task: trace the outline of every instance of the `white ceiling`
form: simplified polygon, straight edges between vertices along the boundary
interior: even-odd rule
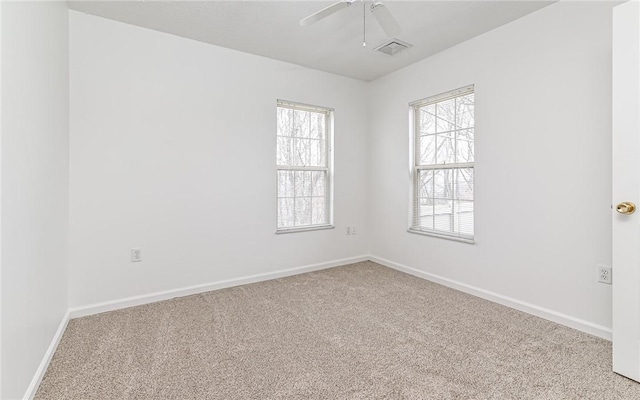
[[[237,0],[233,1],[69,1],[69,8],[82,12],[209,43],[366,81],[370,81],[394,71],[551,4],[551,1],[495,1],[485,0],[463,1],[406,1],[388,0],[384,3],[404,30],[397,38],[414,46],[393,56],[374,51],[374,48],[388,39],[367,9],[371,2],[367,1],[366,25],[367,47],[363,47],[363,8],[360,2],[310,26],[300,27],[298,20],[336,1],[251,1]]]

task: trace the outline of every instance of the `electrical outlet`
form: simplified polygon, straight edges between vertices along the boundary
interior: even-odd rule
[[[141,262],[142,260],[142,249],[138,248],[136,249],[131,249],[131,262]]]
[[[598,282],[608,284],[612,284],[612,271],[611,267],[608,267],[603,265],[599,265],[597,266]]]
[[[351,227],[349,225],[346,230],[346,235],[351,235],[352,233]]]
[[[356,228],[357,227],[353,226],[351,228],[351,233],[352,235],[356,235]]]

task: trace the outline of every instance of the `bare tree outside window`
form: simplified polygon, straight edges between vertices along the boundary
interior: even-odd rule
[[[414,145],[412,180],[412,214],[410,230],[472,240],[474,233],[474,92],[473,85],[412,103],[411,108],[413,116],[413,141]]]
[[[279,101],[277,108],[277,215],[277,231],[282,231],[327,226],[331,224],[330,161],[330,142],[329,138],[332,114],[332,110],[318,107]]]

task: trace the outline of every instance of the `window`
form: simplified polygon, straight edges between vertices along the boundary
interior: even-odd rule
[[[333,110],[319,107],[287,102],[278,100],[277,106],[277,233],[326,228],[331,227],[332,220],[331,199],[332,176],[331,135]]]
[[[413,129],[412,174],[412,199],[410,231],[472,242],[474,235],[474,86],[463,88],[415,102],[410,105]]]

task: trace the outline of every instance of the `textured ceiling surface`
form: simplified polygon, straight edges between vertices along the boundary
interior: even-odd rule
[[[412,48],[392,56],[372,50],[388,39],[369,11],[370,1],[355,1],[353,5],[310,26],[299,26],[300,19],[335,2],[333,1],[237,1],[68,1],[71,9],[212,44],[366,81],[370,81],[394,71],[551,4],[547,1],[496,1],[486,0],[464,1],[384,1],[385,5],[403,29],[395,38],[413,44]],[[363,33],[366,33],[367,46],[363,47]]]

